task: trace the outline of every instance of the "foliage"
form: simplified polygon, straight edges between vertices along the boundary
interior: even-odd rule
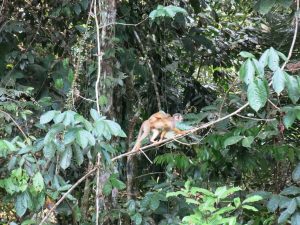
[[[243,201],[238,197],[229,198],[237,192],[242,190],[239,188],[235,188],[235,187],[227,189],[225,186],[217,188],[214,193],[208,190],[202,188],[196,187],[191,187],[191,182],[187,181],[185,184],[185,188],[180,191],[172,192],[168,193],[167,196],[168,197],[183,195],[187,203],[195,205],[193,214],[186,216],[182,219],[182,224],[201,224],[205,225],[214,224],[237,224],[237,219],[239,214],[242,215],[242,212],[237,212],[243,210],[258,211],[256,208],[248,204],[258,201],[262,199],[260,196],[255,195],[247,198]]]
[[[111,6],[112,1],[102,1],[96,6],[101,12],[95,14],[90,0],[64,0],[59,1],[3,1],[0,8],[0,143],[0,223],[6,224],[17,218],[19,223],[32,224],[35,219],[40,220],[49,204],[53,205],[92,167],[99,166],[100,196],[95,195],[96,183],[95,174],[87,178],[68,195],[58,207],[54,215],[60,224],[95,224],[95,199],[99,199],[101,224],[190,224],[275,224],[299,224],[299,155],[300,86],[299,69],[290,70],[289,63],[298,64],[300,42],[296,41],[291,61],[286,62],[293,34],[294,20],[298,13],[292,0],[266,0],[246,1],[242,0],[206,1],[120,1]],[[132,170],[123,159],[111,161],[113,157],[129,150],[137,131],[135,125],[158,110],[157,97],[161,101],[163,110],[169,113],[182,112],[186,121],[175,126],[183,131],[211,122],[209,127],[162,146],[156,152],[152,149],[144,153],[154,160],[154,164],[148,164],[143,155],[136,157],[136,166]],[[240,109],[249,102],[250,106],[217,123],[212,122]],[[128,182],[131,178],[135,182],[135,196],[130,196]],[[95,28],[95,17],[100,18],[100,29]],[[99,93],[95,93],[95,80],[99,81]],[[99,152],[101,157],[100,165],[95,161]],[[96,104],[100,105],[101,114],[95,110]],[[100,69],[95,58],[102,59]],[[259,194],[265,199],[257,204]],[[95,94],[99,95],[99,102],[95,101]],[[166,137],[174,138],[171,131]],[[101,40],[96,39],[99,30]],[[102,54],[96,54],[98,46]],[[98,78],[97,68],[102,70]]]

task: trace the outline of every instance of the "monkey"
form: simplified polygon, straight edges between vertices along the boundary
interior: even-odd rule
[[[163,112],[160,112],[153,114],[149,119],[144,121],[141,126],[139,132],[136,142],[136,143],[133,148],[132,151],[137,151],[140,147],[142,140],[144,140],[150,133],[152,130],[152,135],[150,139],[152,143],[158,142],[155,140],[160,133],[161,133],[159,142],[160,141],[162,141],[164,137],[167,132],[172,130],[173,131],[177,134],[184,134],[188,131],[183,131],[176,128],[176,122],[180,122],[184,119],[180,113],[176,113],[172,116]]]

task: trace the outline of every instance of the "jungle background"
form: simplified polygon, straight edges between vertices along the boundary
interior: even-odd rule
[[[300,154],[299,141],[300,99],[299,54],[300,42],[298,37],[299,0],[171,0],[134,1],[130,0],[1,0],[0,8],[0,224],[146,224],[150,225],[197,224],[201,225],[234,224],[264,225],[273,224],[300,224]],[[181,113],[185,120],[175,126],[186,131],[186,136],[168,132],[163,142],[151,144],[146,139],[138,152],[131,152],[142,122],[160,110],[170,114]]]

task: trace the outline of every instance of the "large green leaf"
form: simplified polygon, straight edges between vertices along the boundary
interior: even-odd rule
[[[72,150],[70,146],[66,147],[66,150],[62,153],[61,158],[60,165],[62,169],[65,169],[69,167],[71,163],[72,155]]]
[[[277,52],[274,48],[271,47],[269,52],[268,63],[269,68],[273,71],[277,71],[275,70],[279,69],[279,56]]]
[[[247,60],[242,66],[239,73],[240,75],[240,79],[246,83],[247,84],[251,83],[252,82],[253,82],[255,74],[255,68],[251,60],[252,59],[247,59]]]
[[[276,1],[274,0],[259,0],[255,6],[256,9],[262,14],[266,14],[271,10],[274,5]]]
[[[300,212],[296,212],[291,218],[291,225],[300,225]]]
[[[275,212],[279,206],[280,198],[278,195],[273,195],[269,201],[268,200],[267,207],[270,212]]]
[[[135,223],[136,225],[140,225],[142,222],[142,215],[139,213],[134,214],[131,218]]]
[[[285,74],[279,67],[275,72],[272,78],[272,84],[273,88],[278,95],[284,90],[286,80],[285,78]]]
[[[300,96],[300,89],[298,81],[295,77],[291,76],[286,73],[286,83],[288,91],[288,95],[291,100],[295,105],[298,100],[299,100]]]
[[[33,178],[33,187],[36,192],[41,192],[44,188],[44,180],[41,173],[39,172],[35,174]]]
[[[292,110],[289,111],[285,114],[283,118],[283,122],[285,126],[287,129],[290,128],[295,121],[296,119],[296,115],[294,111]]]
[[[18,195],[17,196],[15,203],[15,207],[17,215],[20,217],[22,217],[25,213],[28,207],[29,196],[27,192],[24,192]]]
[[[230,145],[236,144],[237,143],[244,138],[242,137],[244,136],[232,136],[228,138],[224,141],[224,148],[225,148]]]
[[[83,153],[79,146],[76,144],[74,146],[73,152],[74,150],[74,155],[77,165],[81,165],[82,164],[84,160]]]
[[[260,64],[264,67],[268,64],[269,52],[271,50],[267,49],[261,56],[259,60]]]
[[[256,111],[257,111],[265,105],[267,101],[268,97],[268,87],[265,81],[264,81],[260,79],[256,79],[256,80],[249,84],[247,91],[247,95],[249,103],[252,109],[253,109]]]
[[[45,124],[50,122],[59,112],[55,110],[50,110],[52,111],[49,111],[43,114],[40,118],[40,124]]]

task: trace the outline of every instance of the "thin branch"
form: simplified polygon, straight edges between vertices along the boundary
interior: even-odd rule
[[[0,110],[0,112],[6,115],[10,118],[20,131],[21,132],[25,139],[26,140],[29,138],[27,136],[20,126],[13,118],[10,114],[2,110]]]
[[[46,222],[46,221],[51,214],[58,206],[72,191],[82,182],[90,175],[98,169],[98,167],[95,167],[92,169],[86,174],[82,177],[65,193],[63,195],[55,204],[48,212],[46,215],[39,224],[40,225],[41,225]]]
[[[151,164],[153,164],[153,162],[151,160],[143,150],[141,150],[141,151]]]
[[[117,25],[129,26],[133,26],[135,27],[146,21],[149,17],[146,18],[138,23],[134,24],[124,23],[115,22],[106,24],[107,25],[100,26],[100,30],[102,28],[108,27],[106,26]]]
[[[91,99],[87,98],[84,97],[79,94],[77,94],[75,93],[76,96],[82,98],[83,100],[91,102],[96,103],[96,101]]]
[[[276,109],[280,111],[280,108],[274,104],[271,100],[268,99],[268,102]]]
[[[298,29],[299,17],[298,19],[299,7],[299,0],[296,0],[296,6],[295,19],[294,23],[295,21],[295,28],[293,38],[290,49],[288,55],[287,59],[284,63],[281,68],[283,70],[290,59],[292,55],[292,54],[295,44],[297,36]]]
[[[94,2],[94,16],[96,28],[97,46],[97,66],[98,64],[97,73],[97,79],[95,85],[95,86],[96,104],[98,113],[100,113],[99,98],[99,86],[101,74],[101,65],[102,57],[101,50],[100,33],[99,28],[100,30],[97,12],[97,5],[95,0]]]
[[[253,120],[256,121],[264,121],[268,122],[276,120],[275,118],[269,119],[264,119],[256,118],[245,116],[238,114],[235,115],[242,118]]]

